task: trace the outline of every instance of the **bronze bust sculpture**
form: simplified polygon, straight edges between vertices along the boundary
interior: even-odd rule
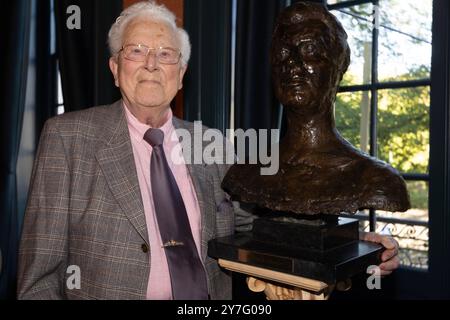
[[[406,184],[398,172],[386,163],[365,154],[354,147],[340,135],[335,126],[333,111],[338,85],[349,65],[350,55],[346,33],[338,20],[321,5],[310,3],[295,3],[283,11],[278,18],[272,40],[271,57],[272,71],[275,93],[287,112],[288,127],[286,135],[280,143],[279,171],[274,175],[260,175],[260,165],[244,164],[236,164],[231,167],[221,186],[239,200],[274,210],[313,215],[318,214],[338,214],[342,212],[353,213],[360,209],[371,208],[389,211],[406,211],[410,206]]]

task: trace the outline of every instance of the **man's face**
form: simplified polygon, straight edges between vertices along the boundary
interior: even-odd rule
[[[331,36],[330,31],[324,23],[318,20],[307,20],[291,26],[282,26],[273,39],[272,54],[272,71],[276,94],[282,104],[287,106],[300,107],[299,111],[307,111],[311,108],[317,107],[329,93],[331,89],[336,88],[336,75],[338,71],[338,67],[332,58],[336,52],[333,52],[333,44],[330,43]]]
[[[163,64],[159,63],[153,51],[150,51],[145,61],[139,62],[130,60],[125,57],[122,50],[115,59],[115,57],[110,59],[110,68],[114,76],[116,86],[120,87],[121,93],[125,101],[130,107],[161,108],[169,107],[170,103],[175,96],[178,90],[182,88],[182,80],[186,68],[181,67],[181,62],[174,64]],[[181,49],[172,29],[163,22],[140,20],[130,22],[124,32],[122,45],[139,44],[152,48],[167,47]]]

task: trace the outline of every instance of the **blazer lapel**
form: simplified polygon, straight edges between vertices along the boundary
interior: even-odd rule
[[[201,222],[202,226],[201,237],[201,246],[202,260],[205,261],[207,255],[208,241],[213,237],[215,226],[215,208],[214,201],[213,184],[206,170],[206,164],[203,163],[197,164],[192,163],[194,148],[194,128],[192,125],[188,125],[184,122],[173,116],[173,124],[176,129],[185,129],[189,131],[191,135],[191,159],[186,159],[186,165],[192,180],[198,201],[201,214]]]
[[[127,124],[126,119],[121,100],[110,106],[111,110],[111,117],[105,120],[105,126],[111,128],[117,128],[111,137],[105,137],[105,144],[99,148],[96,153],[96,157],[111,191],[126,216],[145,242],[149,243],[145,216],[135,163],[132,147]]]

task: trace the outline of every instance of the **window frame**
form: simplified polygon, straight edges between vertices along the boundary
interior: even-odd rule
[[[432,56],[430,78],[405,81],[379,82],[377,73],[378,29],[372,28],[372,82],[368,84],[340,87],[339,92],[371,91],[370,140],[370,155],[376,156],[377,144],[377,129],[376,124],[377,112],[377,91],[381,89],[399,89],[423,86],[430,86],[430,137],[429,174],[401,174],[406,181],[423,181],[428,182],[429,201],[428,210],[429,220],[428,224],[429,232],[428,269],[424,270],[418,268],[403,266],[396,272],[395,279],[398,298],[450,298],[450,277],[448,271],[450,267],[450,130],[450,35],[450,24],[448,20],[450,13],[450,4],[445,0],[433,0],[432,43]],[[342,8],[368,3],[379,5],[380,0],[357,0],[342,2],[327,6],[330,11]],[[371,210],[369,216],[371,231],[375,230],[377,218],[375,210]]]

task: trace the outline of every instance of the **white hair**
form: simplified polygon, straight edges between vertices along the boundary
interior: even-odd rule
[[[110,29],[108,36],[108,43],[111,56],[115,56],[121,49],[123,44],[123,34],[128,24],[133,20],[137,18],[142,18],[154,21],[157,21],[165,23],[172,28],[180,46],[181,56],[181,61],[183,66],[186,66],[189,60],[191,52],[191,46],[188,34],[184,29],[177,27],[175,15],[163,5],[156,4],[153,0],[143,1],[135,4],[122,11],[122,12]]]

